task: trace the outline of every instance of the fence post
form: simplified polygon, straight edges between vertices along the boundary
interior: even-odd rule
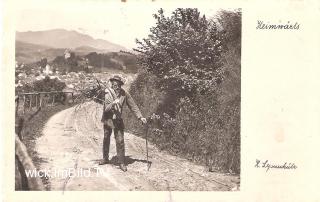
[[[16,96],[15,103],[16,101],[16,107],[15,114],[16,118],[18,114],[19,102],[19,96]]]
[[[73,92],[71,93],[72,99],[72,103],[74,103],[74,93]]]
[[[36,99],[35,102],[35,107],[37,110],[38,106],[38,94],[35,94]]]
[[[47,97],[45,92],[43,95],[43,107],[46,107],[47,103]]]
[[[32,101],[33,95],[31,95],[33,94],[29,95],[29,109],[31,112],[32,108]]]
[[[42,96],[39,92],[39,100],[40,98],[39,102],[39,106],[41,109],[42,105]]]
[[[23,114],[25,114],[25,109],[26,99],[26,95],[24,95],[23,106]]]
[[[55,98],[55,93],[53,93],[52,96],[52,106],[54,106]]]

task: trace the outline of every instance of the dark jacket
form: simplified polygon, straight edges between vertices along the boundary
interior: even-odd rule
[[[104,94],[104,100],[103,113],[101,121],[106,124],[110,120],[117,120],[122,119],[122,113],[124,105],[125,105],[126,103],[129,108],[135,115],[138,119],[142,118],[142,115],[138,107],[134,101],[130,94],[123,89],[121,89],[119,95],[114,94],[113,90],[106,88]],[[119,99],[119,104],[115,106],[112,103],[115,99]]]

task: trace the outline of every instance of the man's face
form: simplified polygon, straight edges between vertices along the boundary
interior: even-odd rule
[[[115,91],[120,89],[121,87],[121,86],[120,82],[116,81],[111,81],[111,86],[114,91],[115,89]]]

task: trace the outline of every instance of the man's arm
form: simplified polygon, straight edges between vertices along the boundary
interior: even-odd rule
[[[129,108],[135,115],[138,119],[139,119],[143,118],[142,114],[140,110],[129,93],[128,92],[124,92],[126,93],[126,102]]]

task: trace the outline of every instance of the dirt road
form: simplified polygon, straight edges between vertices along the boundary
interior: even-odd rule
[[[239,176],[235,176],[218,173],[207,172],[206,168],[192,163],[187,160],[170,155],[162,151],[161,152],[153,145],[149,143],[149,159],[152,163],[150,170],[147,172],[147,167],[145,145],[145,140],[128,133],[125,134],[126,154],[126,161],[128,164],[128,172],[123,172],[115,165],[98,165],[98,161],[102,158],[102,150],[103,130],[100,121],[102,109],[100,105],[93,102],[89,102],[79,107],[73,107],[60,112],[50,118],[43,131],[43,135],[36,142],[36,150],[42,162],[40,166],[44,171],[49,179],[50,190],[121,190],[125,191],[130,190],[138,190],[142,191],[146,190],[177,191],[221,191],[236,190],[239,185]],[[116,156],[115,143],[114,138],[111,138],[111,146],[110,157]]]

